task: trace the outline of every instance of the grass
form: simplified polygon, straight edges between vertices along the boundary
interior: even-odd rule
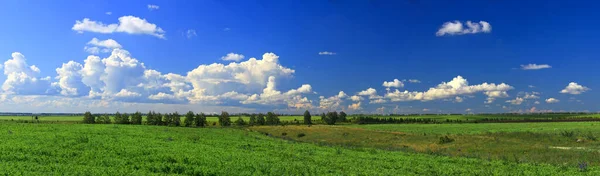
[[[470,158],[458,158],[411,153],[397,152],[375,149],[331,147],[291,141],[268,137],[262,134],[234,128],[187,128],[132,125],[114,125],[32,124],[5,122],[0,123],[0,175],[157,175],[172,174],[195,175],[398,175],[525,175],[596,175],[600,173],[594,166],[589,166],[587,172],[580,172],[579,167],[563,167],[545,164],[513,163],[495,160],[486,160]],[[304,137],[309,138],[315,134],[311,133]]]
[[[600,151],[600,142],[592,139],[600,135],[598,128],[599,122],[581,122],[577,123],[531,123],[471,124],[403,124],[381,125],[346,125],[332,126],[316,125],[311,127],[303,126],[263,126],[251,127],[251,129],[281,137],[279,134],[286,133],[289,137],[302,133],[306,135],[301,138],[292,138],[293,140],[324,145],[375,148],[396,151],[403,151],[448,156],[500,160],[514,162],[545,163],[568,167],[575,167],[580,161],[585,161],[595,166],[600,166],[600,157],[596,157]],[[564,131],[573,131],[573,136],[565,136],[560,133]],[[561,150],[554,147],[562,147],[575,148],[572,150]]]

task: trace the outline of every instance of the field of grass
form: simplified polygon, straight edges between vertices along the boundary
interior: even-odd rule
[[[486,119],[503,119],[526,120],[548,120],[564,118],[600,118],[600,114],[554,114],[551,113],[547,114],[481,114],[465,115],[461,114],[451,115],[413,115],[393,116],[371,115],[367,115],[367,116],[383,118],[393,118],[416,119],[429,119],[442,122],[448,120],[455,120],[470,121]]]
[[[376,148],[395,151],[401,151],[448,156],[500,160],[521,163],[547,163],[567,167],[576,167],[583,162],[596,166],[600,166],[600,157],[597,157],[600,152],[600,129],[600,122],[576,122],[549,123],[517,123],[453,124],[397,124],[375,125],[343,125],[333,126],[315,125],[311,127],[303,126],[261,126],[253,127],[249,129],[271,134],[278,137],[292,136],[302,133],[307,136],[293,140],[305,142],[338,146],[365,147]],[[440,144],[440,138],[447,136],[455,141]],[[562,134],[566,132],[574,132],[571,134]]]
[[[0,174],[6,175],[153,175],[174,174],[197,175],[399,175],[556,175],[595,175],[600,174],[592,165],[590,172],[581,172],[575,167],[566,167],[544,164],[518,163],[493,160],[486,160],[471,158],[458,158],[412,153],[396,152],[376,149],[331,147],[274,138],[242,129],[230,128],[191,128],[131,125],[40,124],[4,122],[0,123]]]

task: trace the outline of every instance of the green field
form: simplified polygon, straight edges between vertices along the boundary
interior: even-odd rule
[[[457,158],[371,149],[330,147],[273,138],[257,133],[235,128],[185,128],[133,125],[24,124],[20,123],[0,122],[0,174],[11,175],[152,175],[174,174],[195,175],[370,175],[497,175],[552,175],[556,174],[571,175],[585,174],[594,175],[600,174],[596,169],[580,173],[576,167],[563,167],[545,164],[516,163],[493,160],[487,160],[468,158]]]
[[[350,127],[381,131],[401,132],[410,133],[414,133],[421,134],[419,133],[438,134],[478,134],[504,132],[523,132],[546,133],[558,133],[563,131],[590,132],[597,133],[600,137],[600,122],[544,122],[540,123],[481,123],[477,124],[473,123],[457,124],[383,124],[361,125],[353,125]]]
[[[526,120],[551,120],[558,119],[581,118],[600,118],[600,114],[554,114],[550,113],[548,114],[479,114],[465,115],[461,114],[451,115],[403,115],[399,116],[395,115],[388,116],[376,115],[366,115],[371,117],[386,118],[393,118],[416,119],[429,119],[441,122],[448,120],[455,120],[470,121],[488,119],[503,119]],[[350,117],[355,117],[358,115],[354,115]]]

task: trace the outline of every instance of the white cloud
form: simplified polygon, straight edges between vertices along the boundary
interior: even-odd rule
[[[81,71],[83,68],[82,64],[72,61],[67,62],[69,63],[63,63],[61,67],[56,69],[58,82],[53,83],[53,85],[57,85],[61,89],[60,94],[66,96],[74,96],[83,95],[89,92],[89,88],[87,88],[84,83],[83,85]]]
[[[485,103],[488,104],[493,103],[493,101],[497,98],[505,98],[509,96],[506,91],[487,91],[483,93],[488,96]]]
[[[46,79],[41,79],[38,77],[40,72],[39,68],[34,65],[28,65],[24,55],[18,52],[14,52],[11,59],[7,60],[3,65],[4,73],[7,77],[5,81],[2,85],[2,90],[7,93],[14,94],[29,94],[36,95],[47,94],[51,93],[50,86],[50,82]]]
[[[149,4],[148,3],[147,8],[152,11],[154,10],[158,10],[160,7],[157,5]]]
[[[385,103],[388,101],[384,99],[375,99],[373,100],[372,100],[368,103],[373,104],[380,104]]]
[[[244,57],[244,55],[233,53],[229,53],[225,56],[221,57],[221,60],[228,61],[233,61],[237,62],[241,61]]]
[[[429,109],[425,108],[421,110],[424,112],[429,112],[431,110]]]
[[[540,104],[540,102],[539,101],[535,101],[534,104]]]
[[[542,69],[553,68],[549,65],[545,64],[539,64],[541,65],[535,64],[530,64],[526,65],[521,65],[521,69],[524,70],[537,70]]]
[[[553,98],[549,98],[545,100],[547,104],[548,103],[557,103],[560,101],[557,99]]]
[[[354,103],[348,106],[348,109],[351,110],[360,110],[362,109],[361,104],[361,102],[356,102],[358,103]]]
[[[93,21],[88,18],[84,18],[84,19],[80,21],[78,19],[71,29],[80,33],[87,32],[104,33],[106,34],[120,32],[131,34],[145,34],[154,36],[160,38],[164,39],[165,31],[159,27],[155,24],[149,23],[146,19],[142,19],[138,17],[132,16],[123,16],[118,19],[120,24],[104,24],[101,22]]]
[[[472,112],[473,110],[469,108],[468,108],[464,111],[467,112]]]
[[[393,87],[397,88],[404,87],[404,86],[403,82],[399,81],[398,79],[394,79],[394,80],[389,82],[385,81],[384,81],[382,85],[385,87]]]
[[[454,102],[458,102],[459,103],[464,101],[463,98],[457,96],[457,98],[456,96]]]
[[[570,82],[564,89],[560,91],[560,93],[571,94],[575,95],[583,93],[589,90],[591,90],[590,88],[580,85],[579,84],[574,82]]]
[[[505,102],[513,104],[514,105],[519,105],[523,103],[524,99],[520,97],[517,97],[513,100],[508,100]]]
[[[189,39],[193,37],[197,36],[197,35],[196,31],[192,29],[188,29],[186,32],[186,37]]]
[[[474,23],[470,21],[468,21],[464,24],[467,26],[463,26],[463,23],[459,21],[456,21],[452,22],[448,22],[444,23],[440,29],[436,32],[436,36],[453,35],[473,34],[478,33],[490,33],[492,28],[490,24],[489,23],[485,21],[481,21],[477,23]]]
[[[539,95],[539,92],[534,92],[528,93],[530,92],[525,92],[524,96],[522,97],[525,99],[539,99],[539,96],[536,95]]]
[[[115,94],[115,97],[127,98],[132,97],[138,97],[142,95],[139,93],[130,91],[126,89],[121,89],[121,91],[119,91],[119,92]]]
[[[513,89],[513,87],[504,83],[499,84],[489,83],[484,83],[477,85],[469,85],[466,79],[460,76],[458,76],[449,82],[444,82],[435,87],[431,88],[424,92],[419,92],[415,91],[411,92],[407,91],[406,90],[402,92],[396,89],[394,92],[390,92],[385,95],[385,97],[390,99],[395,102],[400,101],[413,101],[417,100],[422,101],[428,101],[432,100],[448,98],[453,96],[464,95],[468,95],[473,94],[479,92],[484,92],[490,98],[495,98],[501,96],[506,95],[506,91]]]
[[[529,88],[534,88],[536,87],[532,85],[528,85]]]
[[[349,98],[353,101],[360,101],[364,99],[360,96],[354,95]]]
[[[112,48],[110,49],[117,48],[122,48],[122,46],[116,41],[112,39],[102,40],[96,39],[98,38],[93,38],[92,40],[87,43],[89,45],[106,48]]]
[[[105,12],[106,15],[112,15],[112,12],[108,11],[110,12]]]
[[[325,98],[324,96],[320,96],[319,108],[322,109],[333,110],[337,110],[340,106],[343,101],[343,98],[345,98],[348,96],[342,91],[341,91],[336,95],[331,97]]]
[[[336,55],[336,53],[335,52],[323,51],[318,53],[320,55]]]
[[[421,81],[416,79],[409,79],[408,81],[411,83],[421,83]]]
[[[358,92],[358,95],[363,96],[373,96],[377,94],[377,93],[376,89],[372,88],[369,88],[360,92]]]

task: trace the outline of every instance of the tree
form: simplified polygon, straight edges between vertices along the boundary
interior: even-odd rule
[[[195,121],[195,126],[198,127],[203,127],[207,125],[206,117],[204,113],[199,113],[201,114],[196,114]]]
[[[185,116],[184,122],[184,126],[189,127],[193,126],[194,122],[194,118],[195,114],[191,111],[189,111]]]
[[[330,125],[334,125],[338,119],[338,113],[334,111],[335,112],[328,112],[324,121],[325,121],[326,124]]]
[[[235,122],[237,126],[242,126],[246,125],[246,123],[242,118],[240,115],[237,120]]]
[[[155,120],[155,114],[151,111],[149,111],[146,117],[146,121],[145,123],[149,125],[155,125],[156,121]]]
[[[256,124],[261,125],[265,125],[266,123],[264,116],[262,113],[259,113],[256,120]]]
[[[307,109],[304,113],[304,124],[309,125],[311,125],[312,124],[311,115],[309,111]]]
[[[118,111],[115,115],[115,119],[114,119],[116,124],[128,124],[129,122],[128,116],[125,116],[128,114],[122,114],[119,112]]]
[[[94,124],[95,122],[95,118],[93,114],[90,114],[92,113],[88,111],[84,113],[83,123],[88,124]]]
[[[252,126],[256,125],[256,114],[251,114],[249,120],[249,125]]]
[[[325,113],[322,113],[321,116],[321,121],[327,124],[328,119]]]
[[[269,125],[278,125],[280,122],[279,118],[273,113],[272,112],[268,112],[266,118],[266,124]]]
[[[219,122],[220,126],[230,126],[231,124],[231,120],[228,113],[226,111],[222,111],[221,115],[219,117]]]
[[[109,115],[105,114],[103,115],[98,117],[97,122],[100,123],[107,124],[111,124],[111,120]]]
[[[154,114],[155,125],[163,125],[163,114],[159,113],[158,114]]]
[[[171,125],[176,126],[181,126],[181,116],[177,113],[179,112],[176,112],[172,114],[172,122],[173,124]]]
[[[169,126],[171,126],[173,123],[173,118],[171,114],[169,113],[165,113],[163,117],[164,117],[164,125]]]
[[[347,120],[347,114],[345,112],[341,111],[339,114],[339,119],[337,119],[341,122],[346,122]]]
[[[128,117],[130,117],[128,113],[124,113],[122,116],[123,123],[121,124],[129,124],[130,122],[130,118]]]
[[[134,113],[131,117],[131,124],[140,125],[142,124],[142,117],[143,119],[141,112],[138,111]]]

